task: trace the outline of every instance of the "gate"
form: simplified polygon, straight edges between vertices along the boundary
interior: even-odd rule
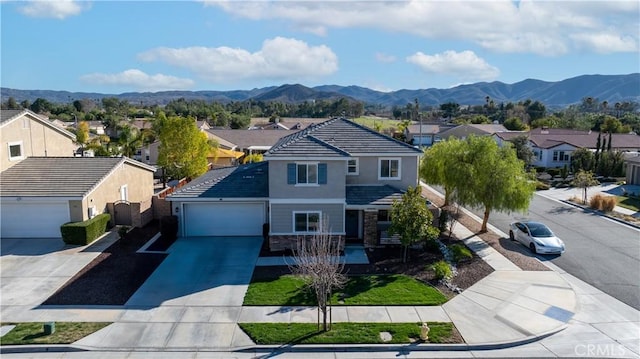
[[[132,225],[131,207],[131,203],[127,201],[124,201],[120,201],[114,202],[114,221],[115,225]]]

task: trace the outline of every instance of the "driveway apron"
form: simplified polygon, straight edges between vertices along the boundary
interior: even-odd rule
[[[251,341],[236,324],[240,314],[241,308],[259,253],[262,242],[261,237],[187,237],[178,239],[170,249],[169,255],[125,305],[125,311],[117,322],[75,343],[98,348],[149,348],[178,350],[184,348],[228,348],[234,346],[252,345]]]

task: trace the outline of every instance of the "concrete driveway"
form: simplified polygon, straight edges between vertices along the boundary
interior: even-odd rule
[[[170,249],[170,254],[125,305],[124,311],[115,323],[75,343],[96,348],[125,348],[175,350],[187,348],[225,348],[252,345],[253,343],[237,325],[244,296],[249,284],[262,242],[262,237],[191,237],[178,239]]]
[[[45,239],[27,238],[16,239],[4,238],[0,241],[0,271],[1,281],[0,296],[1,316],[3,321],[37,321],[39,315],[32,310],[36,308],[80,270],[90,262],[117,239],[117,233],[107,233],[91,245],[87,246],[68,246],[59,238],[49,238]]]

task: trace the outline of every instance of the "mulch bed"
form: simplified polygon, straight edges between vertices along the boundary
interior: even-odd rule
[[[145,243],[158,233],[159,228],[157,220],[148,225],[142,228],[137,227],[128,232],[124,238],[117,241],[100,254],[43,303],[43,305],[124,305],[127,301],[168,255],[161,253],[136,253]]]

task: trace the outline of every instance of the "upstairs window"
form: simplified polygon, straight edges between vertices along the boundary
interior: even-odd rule
[[[569,162],[570,160],[570,152],[562,151],[554,151],[553,154],[553,161],[556,162]]]
[[[358,175],[359,171],[358,163],[358,159],[356,158],[352,158],[354,159],[349,159],[347,162],[347,175]]]
[[[297,184],[318,184],[318,164],[297,164]]]
[[[379,161],[379,180],[396,180],[400,179],[400,158],[381,158]]]
[[[327,163],[313,163],[301,162],[299,163],[291,163],[287,164],[287,183],[294,185],[321,185],[327,183]]]
[[[9,142],[8,145],[9,160],[12,161],[22,160],[24,158],[23,156],[22,141],[18,141],[20,142]]]
[[[295,232],[302,232],[307,233],[312,232],[319,232],[321,223],[320,224],[321,212],[294,212],[294,226]]]

